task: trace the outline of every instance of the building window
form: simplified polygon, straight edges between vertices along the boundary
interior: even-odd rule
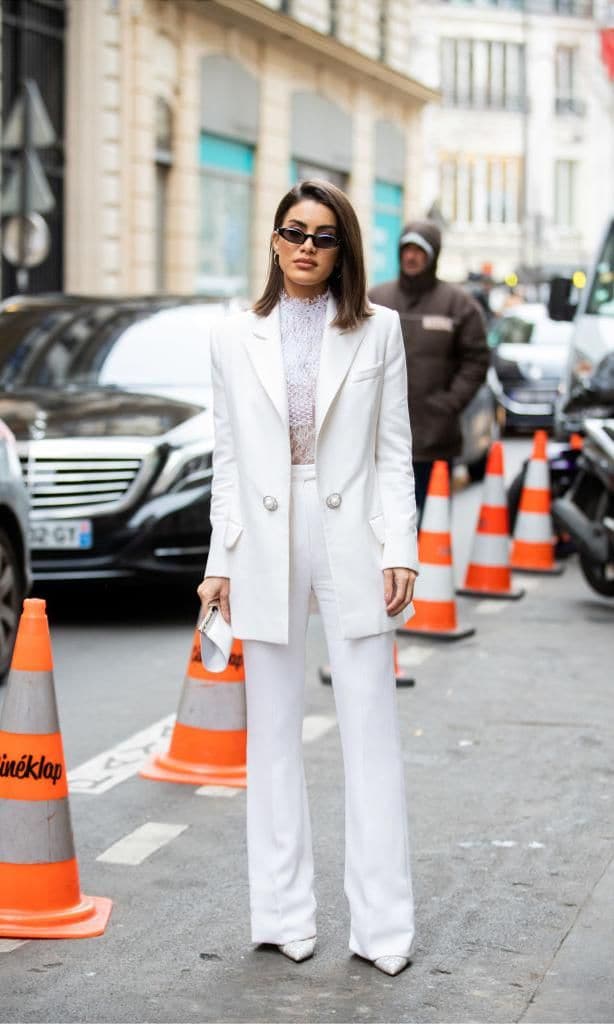
[[[576,47],[564,46],[558,46],[556,50],[555,75],[555,108],[557,115],[570,113],[580,115],[585,114],[585,103],[577,98],[577,73],[578,51]]]
[[[445,156],[440,163],[440,188],[442,213],[446,220],[457,225],[473,225],[477,227],[492,225],[518,225],[520,216],[521,161],[518,157]]]
[[[156,237],[155,260],[155,283],[157,292],[165,290],[166,284],[166,243],[168,223],[168,186],[170,173],[172,166],[172,113],[167,101],[157,97],[155,111],[155,170],[156,174],[155,187],[155,225]]]
[[[577,162],[568,160],[556,160],[555,165],[554,199],[555,199],[554,219],[557,226],[565,228],[572,228],[576,226],[576,199],[577,177]]]
[[[375,284],[397,277],[399,268],[398,256],[399,252],[398,244],[403,224],[403,186],[378,180],[374,184],[374,215],[373,219],[374,241],[373,279]]]
[[[200,246],[197,288],[200,293],[216,296],[246,296],[249,292],[249,270],[250,238],[254,158],[254,146],[207,133],[201,133],[199,154],[201,203]]]
[[[335,185],[346,192],[348,187],[349,177],[347,173],[317,164],[293,158],[290,162],[290,183],[293,185],[300,181],[315,179],[321,179]]]
[[[523,44],[480,40],[443,38],[441,42],[441,86],[445,103],[451,106],[482,109],[521,111],[525,106],[525,50]]]

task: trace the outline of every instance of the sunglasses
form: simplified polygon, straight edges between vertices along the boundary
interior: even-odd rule
[[[294,245],[302,245],[309,238],[311,238],[315,247],[319,249],[331,249],[340,246],[340,240],[334,235],[326,233],[307,233],[297,228],[290,227],[275,228],[276,233],[287,242]]]

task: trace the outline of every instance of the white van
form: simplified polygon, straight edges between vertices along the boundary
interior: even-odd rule
[[[568,362],[560,384],[560,391],[555,410],[555,430],[557,437],[563,440],[580,427],[580,421],[566,415],[562,411],[571,390],[589,379],[605,355],[614,349],[614,216],[608,224],[585,288],[581,292],[577,308],[570,305],[571,282],[567,282],[566,295],[563,281],[557,282],[558,288],[553,287],[549,307],[550,316],[556,319],[574,319],[574,324]]]

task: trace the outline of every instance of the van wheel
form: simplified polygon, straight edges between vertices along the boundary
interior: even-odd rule
[[[608,566],[601,563],[596,563],[580,553],[579,559],[581,570],[586,581],[591,587],[595,591],[601,595],[608,597],[614,597],[614,578],[608,572]]]
[[[0,684],[9,671],[22,604],[25,594],[23,573],[18,554],[11,539],[4,529],[0,527]]]

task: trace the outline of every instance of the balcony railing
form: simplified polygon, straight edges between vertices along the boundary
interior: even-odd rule
[[[523,113],[530,111],[530,102],[529,97],[511,96],[495,100],[482,97],[459,97],[443,90],[442,101],[444,106],[460,109],[480,111]]]
[[[441,2],[456,6],[491,8],[503,10],[514,10],[531,14],[554,15],[589,18],[594,16],[599,3],[594,0],[431,0],[431,2]]]
[[[581,99],[565,97],[555,97],[555,111],[557,115],[574,115],[582,118],[586,113],[586,102]]]

